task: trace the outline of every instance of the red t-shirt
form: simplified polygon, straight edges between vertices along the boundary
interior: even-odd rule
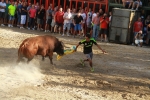
[[[142,22],[136,21],[134,24],[134,32],[138,32],[142,29],[143,25]]]
[[[64,12],[57,11],[55,14],[55,21],[59,23],[63,23],[64,19],[63,18]]]
[[[108,27],[108,23],[106,23],[106,21],[109,22],[109,18],[107,17],[106,16],[105,21],[102,16],[101,18],[100,16],[100,22],[103,20],[104,20],[102,23],[100,23],[100,28],[105,29],[109,28]]]
[[[35,18],[36,14],[36,9],[32,9],[32,7],[29,11],[30,15],[28,15],[32,18]]]

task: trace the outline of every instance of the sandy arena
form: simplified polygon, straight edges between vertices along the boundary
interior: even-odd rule
[[[94,54],[93,63],[95,68],[95,72],[90,72],[90,68],[87,62],[84,68],[80,63],[80,59],[84,57],[82,50],[82,46],[79,47],[77,52],[65,56],[58,61],[56,59],[56,54],[54,54],[53,59],[55,66],[50,65],[49,59],[47,58],[43,62],[41,56],[36,56],[29,64],[23,63],[16,64],[17,56],[17,51],[20,44],[25,38],[34,36],[38,35],[51,34],[37,31],[21,30],[17,28],[0,27],[0,100],[125,100],[150,100],[150,47],[141,47],[143,48],[128,45],[124,45],[98,42],[104,50],[105,50],[109,53],[104,55],[96,46],[93,46]],[[77,44],[81,39],[77,38],[67,37],[63,37],[59,35],[54,35],[64,42],[66,46],[72,47],[72,46]]]

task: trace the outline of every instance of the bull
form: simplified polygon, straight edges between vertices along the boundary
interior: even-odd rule
[[[28,63],[33,59],[35,55],[40,55],[42,56],[42,60],[44,60],[45,57],[48,56],[50,60],[50,63],[53,64],[52,58],[53,56],[53,52],[55,52],[59,55],[63,55],[64,53],[64,47],[61,41],[59,41],[56,37],[48,35],[45,35],[41,36],[31,37],[24,40],[21,44],[18,50],[18,58],[17,62],[19,63],[23,57],[27,58],[27,63]]]

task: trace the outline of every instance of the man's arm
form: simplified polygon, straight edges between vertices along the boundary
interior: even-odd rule
[[[100,50],[104,53],[107,53],[100,47],[101,46],[97,44],[96,46],[100,49],[98,50]]]
[[[79,42],[76,46],[75,50],[75,52],[80,44],[79,45]]]

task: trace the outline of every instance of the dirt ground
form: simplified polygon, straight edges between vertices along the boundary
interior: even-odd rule
[[[125,45],[109,43],[103,43],[98,41],[102,48],[108,52],[108,54],[104,54],[94,46],[93,47],[94,53],[93,64],[96,72],[90,72],[90,68],[87,62],[84,68],[80,63],[80,59],[85,57],[82,51],[82,46],[79,47],[78,51],[72,54],[64,56],[60,60],[56,61],[56,54],[54,54],[53,59],[55,66],[50,65],[49,59],[47,58],[43,62],[41,56],[36,56],[29,64],[23,63],[16,64],[18,47],[25,38],[34,36],[39,35],[43,35],[46,33],[37,31],[21,30],[17,28],[0,27],[0,100],[125,100],[150,100],[150,47],[137,47],[129,45]],[[63,37],[58,35],[54,35],[64,42],[66,46],[72,47],[78,43],[81,39],[77,38],[67,37]],[[51,34],[50,32],[46,34]]]

